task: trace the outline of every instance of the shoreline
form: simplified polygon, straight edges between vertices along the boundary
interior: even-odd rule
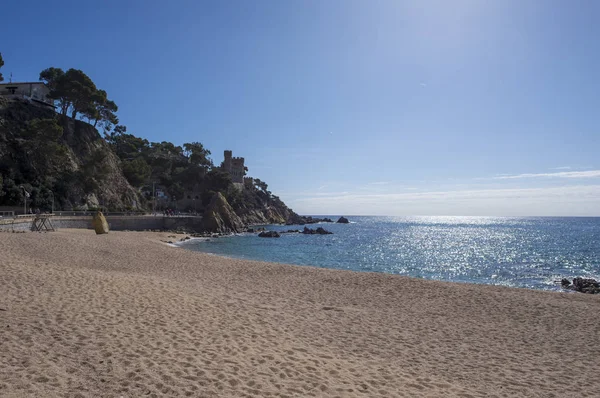
[[[446,283],[467,284],[501,287],[513,289],[522,289],[534,291],[541,291],[545,292],[570,294],[577,293],[571,290],[566,290],[558,287],[561,282],[559,279],[555,280],[553,286],[556,286],[556,289],[542,289],[533,287],[517,286],[512,286],[504,284],[488,283],[472,281],[451,280],[422,278],[414,276],[390,273],[381,271],[365,270],[347,269],[341,268],[325,267],[309,264],[296,264],[257,259],[251,259],[220,253],[216,253],[185,249],[187,250],[206,255],[216,256],[221,258],[233,260],[261,262],[296,267],[307,267],[315,269],[325,269],[339,271],[365,273],[381,274],[414,279]],[[197,241],[205,241],[211,239],[217,239],[217,237],[190,237],[188,240],[175,242],[170,246],[174,248],[185,248],[185,245]],[[223,235],[219,235],[218,239],[235,237],[253,233],[243,232],[241,233],[234,233]],[[126,232],[155,233],[151,231],[128,231]],[[179,235],[184,236],[187,234],[180,234]],[[279,225],[277,224],[268,224],[271,225]]]
[[[61,230],[51,233],[0,234],[4,252],[0,266],[0,287],[5,294],[0,299],[0,366],[0,396],[63,396],[67,395],[131,397],[140,396],[409,396],[593,396],[600,387],[600,332],[588,316],[597,312],[600,300],[594,296],[489,285],[436,281],[374,272],[359,272],[236,259],[165,246],[160,240],[174,233],[140,232],[115,232],[97,236],[90,230]],[[578,379],[578,388],[564,385]]]

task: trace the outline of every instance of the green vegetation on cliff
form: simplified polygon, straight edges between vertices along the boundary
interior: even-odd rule
[[[92,126],[81,121],[55,115],[53,111],[40,108],[23,102],[0,100],[0,195],[0,206],[20,206],[23,202],[23,187],[30,195],[28,207],[50,209],[53,201],[55,209],[83,209],[102,206],[114,209],[125,209],[134,207],[140,201],[138,193],[127,181],[120,168],[120,161],[109,146]]]
[[[120,159],[123,172],[130,184],[144,193],[147,199],[151,199],[152,183],[158,184],[170,198],[184,198],[186,194],[197,196],[201,208],[206,207],[217,192],[222,193],[232,207],[245,223],[283,223],[296,219],[297,215],[291,210],[276,196],[269,191],[267,184],[258,179],[254,180],[254,186],[247,186],[242,190],[237,189],[232,183],[230,175],[219,167],[215,167],[210,157],[211,152],[199,142],[186,143],[181,146],[177,146],[169,142],[150,142],[127,132],[127,127],[119,125],[111,133],[106,135],[106,140]]]

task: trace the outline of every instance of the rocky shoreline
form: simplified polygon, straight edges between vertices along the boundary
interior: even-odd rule
[[[212,232],[209,230],[202,232],[192,232],[184,230],[176,230],[162,231],[158,230],[154,231],[150,230],[146,232],[164,232],[177,235],[168,236],[176,239],[178,235],[187,235],[177,241],[180,242],[186,241],[195,238],[218,238],[224,236],[229,236],[238,233],[250,233],[257,234],[258,237],[273,238],[279,238],[283,234],[298,233],[308,235],[329,235],[334,233],[322,227],[318,227],[314,229],[305,226],[303,230],[295,229],[290,229],[282,231],[267,230],[263,225],[257,228],[253,226],[241,226],[237,223],[231,224],[231,220],[236,220],[229,214],[225,217],[218,217],[211,221],[219,225],[218,232]],[[312,224],[324,222],[331,223],[335,222],[328,218],[314,218],[309,216],[304,219]],[[170,244],[177,243],[171,240],[163,240],[162,242]],[[338,221],[338,223],[348,223],[347,218],[341,217],[344,221]],[[284,225],[305,225],[303,224],[295,224],[287,223]],[[216,208],[220,205],[222,209],[227,207],[222,204],[214,207]],[[221,199],[217,198],[214,203],[218,203]],[[225,221],[223,220],[229,220],[229,223]]]
[[[207,232],[214,233],[223,233],[227,234],[232,233],[250,232],[254,231],[251,224],[248,226],[234,210],[221,193],[217,192],[212,198],[204,214],[202,225],[202,229]],[[335,223],[332,219],[327,217],[323,218],[308,216],[300,216],[294,213],[282,224],[287,225],[298,225],[302,226],[307,224],[326,223]],[[349,220],[342,216],[337,221],[337,223],[348,224]],[[321,228],[324,231],[313,232],[317,234],[329,234]],[[308,232],[302,231],[305,233],[312,234],[309,228]],[[266,237],[267,233],[261,236]]]

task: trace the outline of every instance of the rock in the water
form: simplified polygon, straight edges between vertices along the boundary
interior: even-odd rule
[[[590,279],[578,277],[573,279],[573,289],[579,292],[592,294],[596,294],[600,293],[600,282],[593,279]]]
[[[333,234],[333,233],[326,230],[321,227],[319,227],[315,230],[316,229],[311,229],[307,227],[304,227],[304,230],[301,232],[304,234],[319,234],[323,235],[328,234]]]
[[[348,224],[349,222],[350,221],[346,218],[342,216],[343,217],[340,217],[337,221],[337,223],[341,223]]]
[[[298,216],[286,222],[286,225],[299,225],[312,224],[324,222],[332,222],[334,221],[329,218],[321,218],[309,216]]]
[[[244,228],[243,223],[229,204],[224,196],[218,191],[213,197],[204,214],[202,222],[202,227],[205,231],[221,233],[242,232]]]
[[[315,230],[313,229],[311,229],[305,226],[302,232],[304,234],[314,234],[315,232]]]
[[[93,227],[97,235],[98,234],[107,234],[109,231],[109,226],[102,212],[98,211],[94,216],[92,222]]]
[[[578,278],[574,278],[572,284],[565,278],[561,280],[561,284],[563,288],[572,290],[583,293],[592,294],[600,294],[600,283],[594,279],[577,277]]]
[[[280,234],[278,232],[274,231],[263,231],[258,235],[259,237],[278,238],[280,237]]]

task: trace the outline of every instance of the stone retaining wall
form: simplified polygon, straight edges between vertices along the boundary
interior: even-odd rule
[[[124,230],[138,231],[159,229],[172,230],[200,231],[202,217],[167,217],[159,216],[155,217],[151,216],[107,216],[106,218],[109,225],[109,229],[117,231]],[[87,229],[92,229],[92,217],[54,217],[50,220],[56,229],[64,228]],[[26,231],[30,230],[32,218],[24,218],[26,219],[5,220],[0,225],[0,230],[5,230]]]

